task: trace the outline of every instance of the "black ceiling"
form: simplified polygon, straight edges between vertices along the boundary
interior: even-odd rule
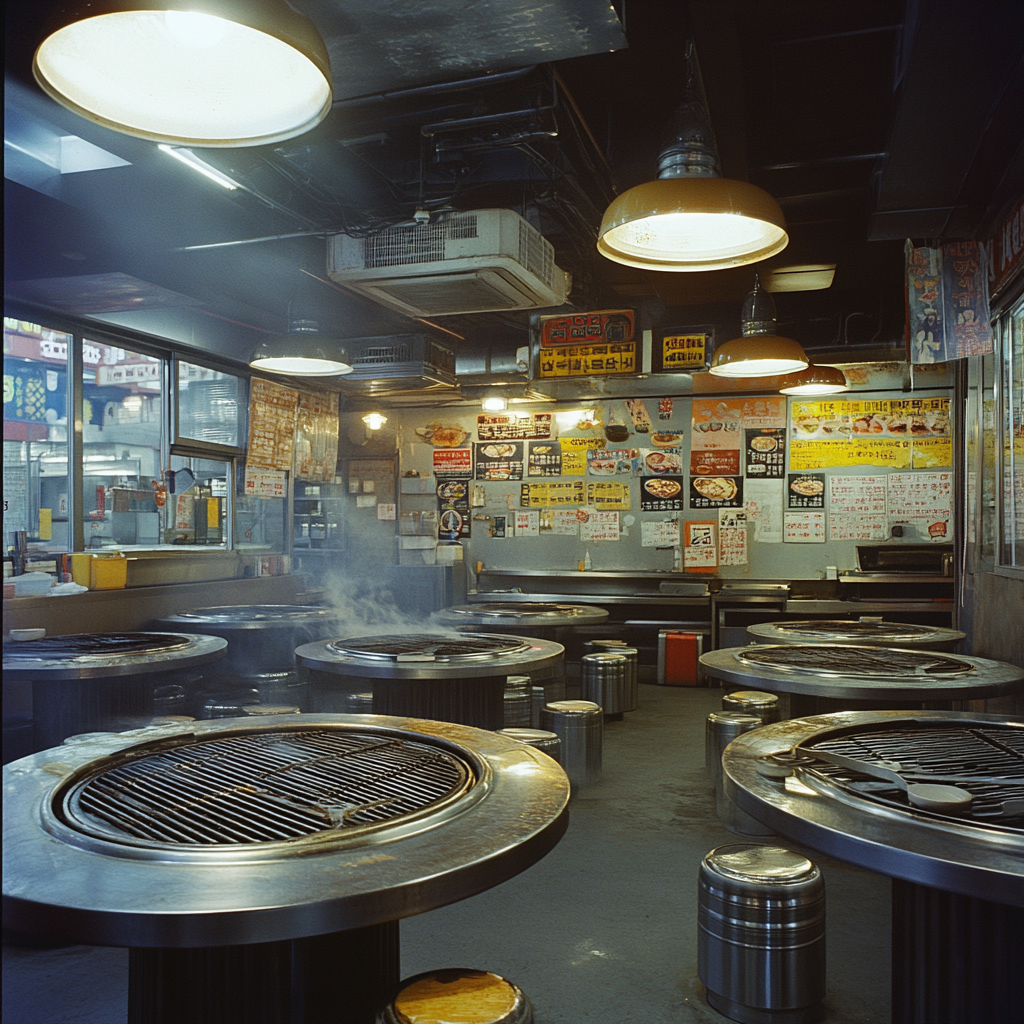
[[[830,290],[776,296],[786,330],[813,350],[897,341],[902,329],[902,239],[982,237],[1001,208],[1024,190],[1024,4],[982,0],[618,0],[611,11],[604,0],[435,0],[431,3],[396,0],[295,0],[320,28],[332,57],[336,103],[327,120],[311,133],[277,146],[202,153],[246,187],[229,194],[141,141],[100,129],[53,104],[30,80],[32,46],[51,3],[7,4],[5,290],[8,295],[122,324],[242,360],[263,331],[282,331],[297,280],[316,301],[324,329],[350,337],[409,329],[409,321],[344,292],[325,279],[324,232],[362,231],[407,218],[421,202],[431,208],[509,207],[527,215],[555,245],[557,263],[573,273],[575,306],[638,305],[657,322],[735,321],[756,267],[691,275],[638,271],[608,262],[593,249],[601,212],[615,193],[654,177],[662,131],[681,95],[683,40],[694,35],[725,176],[751,180],[778,198],[786,215],[792,242],[771,264],[837,263]],[[129,161],[128,166],[60,175],[46,159],[47,146],[71,133]],[[437,321],[460,336],[523,342],[527,314],[484,314]],[[226,245],[283,234],[277,240]]]

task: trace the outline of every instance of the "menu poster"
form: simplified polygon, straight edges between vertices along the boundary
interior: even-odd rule
[[[785,473],[785,428],[780,428],[745,429],[746,452],[745,459],[745,472],[748,477],[771,478],[783,478]]]
[[[631,341],[612,344],[567,346],[541,349],[539,357],[539,377],[544,378],[602,376],[613,374],[636,374],[638,370],[636,342]]]
[[[740,474],[740,452],[738,448],[734,450],[691,451],[690,460],[690,471],[693,476],[736,476]]]
[[[693,509],[730,508],[743,508],[743,478],[739,476],[722,476],[718,477],[690,477],[689,507]]]
[[[301,480],[324,483],[332,482],[337,472],[337,465],[339,438],[339,397],[337,393],[306,392],[299,393],[295,446],[295,477]]]
[[[747,544],[747,517],[744,511],[722,509],[719,513],[719,565],[744,565],[748,563]]]
[[[602,476],[631,475],[635,468],[635,462],[639,457],[640,453],[639,449],[594,449],[587,451],[587,469],[590,474]]]
[[[671,548],[678,545],[680,536],[678,519],[659,521],[641,521],[641,548]]]
[[[745,483],[745,499],[744,506],[748,519],[754,526],[754,542],[759,543],[783,543],[783,493],[785,486],[785,480],[769,480],[747,479]]]
[[[629,484],[606,482],[588,482],[586,486],[586,505],[600,510],[624,510],[628,511],[631,507],[631,496]]]
[[[825,513],[821,511],[784,512],[784,543],[825,543],[826,535]]]
[[[772,397],[743,398],[740,402],[739,407],[744,427],[748,429],[761,429],[778,427],[785,428],[787,420],[787,409],[786,398],[781,397]]]
[[[270,381],[252,377],[250,384],[249,415],[249,433],[246,460],[249,467],[256,469],[272,469],[290,471],[292,467],[298,412],[299,392]]]
[[[528,465],[527,474],[531,477],[561,476],[561,445],[557,442],[530,442],[528,449]]]
[[[683,457],[681,448],[666,448],[664,449],[640,449],[643,464],[643,468],[646,473],[653,475],[683,474]]]
[[[925,530],[933,541],[943,541],[947,539],[950,527],[953,475],[949,472],[933,472],[929,473],[890,473],[887,479],[888,497],[889,522],[913,524]]]
[[[507,521],[508,517],[505,515],[495,515],[490,518],[489,523],[489,534],[491,538],[498,539],[504,539],[508,536],[507,527]]]
[[[522,484],[520,490],[520,505],[526,508],[547,506],[560,507],[576,507],[584,504],[584,485],[582,481],[561,481],[559,482]]]
[[[685,522],[684,533],[683,563],[685,572],[714,573],[717,568],[717,523],[710,521]]]
[[[884,540],[888,534],[888,525],[886,517],[886,478],[881,475],[867,476],[834,476],[829,479],[829,536],[831,540],[859,541]]]
[[[534,413],[523,415],[516,413],[503,413],[499,414],[480,414],[477,418],[477,434],[479,442],[492,441],[534,439],[547,439],[552,437],[553,420],[551,413]]]
[[[619,515],[618,511],[595,511],[588,509],[581,512],[580,521],[580,541],[618,541],[620,536]]]
[[[439,521],[445,511],[450,509],[455,511],[461,519],[459,526],[459,533],[461,537],[470,537],[471,519],[469,500],[470,485],[467,479],[450,478],[439,480],[436,487],[438,501]],[[457,521],[454,517],[450,517],[453,521]]]
[[[683,507],[684,493],[682,480],[671,476],[646,476],[641,478],[640,497],[640,511],[681,511]]]
[[[646,434],[650,432],[651,424],[651,420],[644,401],[640,399],[635,399],[631,400],[627,399],[625,403],[633,422],[635,431],[639,434]]]
[[[506,442],[504,443],[494,443],[476,444],[475,475],[476,480],[495,481],[523,480],[524,458],[524,442]]]
[[[244,480],[244,495],[260,498],[283,498],[287,496],[287,483],[285,470],[265,470],[253,469],[247,463]],[[178,529],[184,528],[178,525]]]
[[[588,451],[606,448],[606,440],[590,437],[565,437],[560,440],[561,462],[561,476],[581,476],[586,473]]]
[[[577,536],[579,532],[579,519],[576,510],[571,511],[547,508],[540,510],[539,523],[539,529],[542,534],[547,533],[560,536]]]
[[[692,404],[692,423],[691,452],[699,450],[740,450],[742,437],[741,422],[743,413],[741,399],[731,399],[727,401],[711,399],[693,399]]]
[[[821,508],[825,508],[825,473],[790,473],[788,479],[787,496],[789,509]]]
[[[912,443],[909,439],[900,439],[861,440],[855,439],[842,444],[823,441],[790,441],[789,467],[791,471],[799,471],[830,467],[858,466],[865,465],[894,469],[910,468]]]
[[[471,448],[447,448],[433,449],[433,473],[438,479],[447,478],[471,478],[473,466]]]
[[[539,536],[539,511],[518,511],[514,513],[515,531],[515,537],[532,537]]]
[[[377,519],[380,521],[395,521],[397,506],[393,503],[378,503],[377,508]]]
[[[952,440],[948,438],[925,438],[914,440],[911,453],[911,464],[913,469],[934,469],[952,466]]]

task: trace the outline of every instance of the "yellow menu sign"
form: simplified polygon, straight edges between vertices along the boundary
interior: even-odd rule
[[[541,349],[539,361],[540,378],[574,377],[579,376],[600,376],[612,374],[634,374],[638,372],[635,341],[609,344],[568,346]]]
[[[600,510],[628,510],[632,507],[629,484],[604,482],[591,482],[586,485],[587,506]]]
[[[584,501],[584,486],[582,481],[530,483],[521,485],[520,506],[526,508],[582,506]]]

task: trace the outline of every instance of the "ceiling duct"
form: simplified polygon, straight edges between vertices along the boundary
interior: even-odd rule
[[[570,276],[554,264],[554,248],[535,228],[512,210],[495,209],[435,214],[428,223],[405,223],[363,238],[339,234],[328,239],[328,273],[331,279],[387,307],[413,317],[550,307],[565,303],[571,284]]]
[[[451,347],[426,334],[409,334],[345,339],[353,368],[352,373],[339,381],[339,391],[371,397],[390,397],[410,392],[422,396],[424,392],[437,392],[448,397],[457,396],[455,352]]]

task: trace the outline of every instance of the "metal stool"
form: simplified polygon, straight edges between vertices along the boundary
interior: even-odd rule
[[[730,742],[742,733],[760,727],[763,723],[755,715],[732,711],[723,711],[710,713],[706,721],[705,740],[705,765],[714,778],[717,814],[724,826],[731,831],[740,835],[755,836],[772,836],[777,834],[737,807],[724,791],[722,771],[722,754]]]
[[[345,697],[346,713],[355,714],[372,714],[373,695],[371,691],[366,693],[350,694]]]
[[[532,746],[547,754],[560,763],[561,743],[558,737],[555,733],[533,728],[513,728],[501,729],[497,732]]]
[[[593,702],[580,700],[569,700],[552,703],[546,706],[542,714],[542,729],[557,734],[561,743],[561,756],[560,763],[568,776],[573,789],[586,787],[600,782],[602,767],[602,753],[604,716],[600,707]]]
[[[606,718],[621,720],[624,711],[628,662],[622,654],[609,652],[584,655],[581,661],[581,698],[586,701],[591,701],[600,706]]]
[[[699,874],[698,937],[698,976],[707,988],[707,1002],[720,1013],[743,1024],[811,1024],[824,1016],[825,974],[825,891],[819,868],[801,854],[779,847],[739,844],[718,847],[703,858]]]
[[[781,717],[781,705],[777,695],[762,691],[750,690],[739,690],[726,695],[722,699],[723,710],[732,711],[753,715],[761,720],[761,724],[768,724],[779,721]]]
[[[529,728],[531,724],[532,704],[531,677],[527,675],[511,675],[506,678],[503,706],[503,727],[508,728]]]
[[[395,998],[379,1015],[379,1024],[436,1024],[441,1021],[463,1024],[532,1024],[534,1018],[531,1004],[523,992],[513,983],[493,973],[467,968],[426,972],[415,976],[404,982]]]

